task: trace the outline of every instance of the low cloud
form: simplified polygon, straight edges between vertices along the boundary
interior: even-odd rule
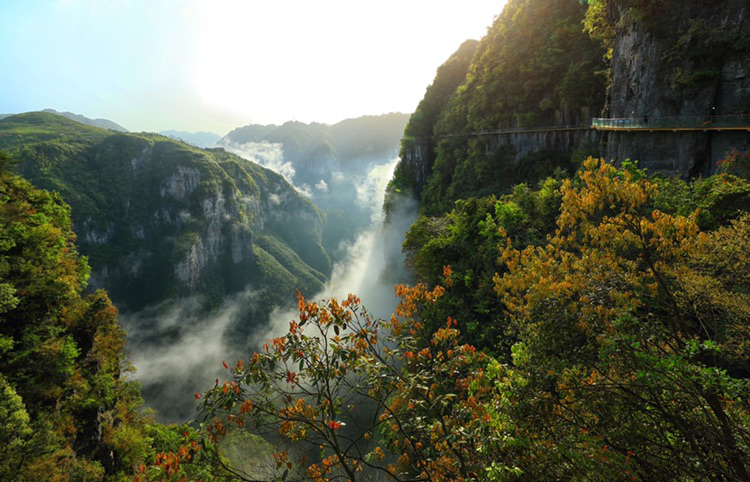
[[[259,142],[250,142],[239,144],[224,140],[221,146],[228,151],[250,161],[272,170],[282,176],[285,180],[302,194],[309,198],[313,195],[310,187],[305,185],[296,186],[294,180],[296,171],[292,163],[284,159],[283,150],[283,145],[280,143],[273,143],[265,141]]]
[[[363,306],[375,317],[388,318],[398,303],[393,290],[394,284],[406,281],[408,276],[404,266],[404,257],[401,248],[406,232],[417,217],[417,201],[404,196],[386,223],[382,209],[386,186],[392,175],[398,159],[394,159],[386,164],[379,164],[371,167],[366,177],[357,189],[357,202],[369,207],[370,223],[369,227],[357,236],[354,241],[344,247],[345,255],[335,263],[331,278],[324,289],[309,298],[316,300],[332,298],[345,299],[350,292],[361,298]],[[289,322],[297,318],[297,311],[293,309],[276,309],[271,314],[271,321],[267,329],[257,332],[257,343],[261,343],[269,338],[281,336],[288,330]]]
[[[221,362],[236,360],[236,352],[227,341],[229,331],[248,316],[257,299],[257,292],[249,290],[226,300],[221,307],[207,312],[201,299],[195,297],[161,304],[134,313],[121,315],[121,322],[128,334],[127,347],[128,356],[136,369],[134,378],[140,381],[143,387],[144,396],[156,411],[158,419],[169,422],[184,421],[194,416],[195,405],[193,393],[205,391],[214,379],[226,379],[226,373]]]
[[[268,315],[253,316],[259,292],[248,290],[226,300],[219,308],[206,312],[202,299],[192,298],[166,303],[131,314],[123,314],[121,318],[128,335],[128,355],[137,369],[135,376],[142,384],[144,396],[150,406],[156,409],[158,419],[167,422],[183,421],[194,417],[196,405],[193,392],[202,392],[211,387],[215,379],[225,380],[228,375],[221,362],[232,364],[239,358],[246,359],[253,349],[258,349],[269,338],[283,335],[288,330],[289,322],[297,318],[297,310],[276,308]],[[385,224],[382,208],[386,186],[398,160],[393,159],[386,163],[372,165],[366,175],[352,179],[356,187],[356,203],[370,220],[369,225],[341,250],[345,254],[335,264],[331,278],[324,290],[309,298],[318,300],[333,297],[343,299],[350,293],[356,294],[374,317],[388,318],[398,302],[393,291],[393,284],[407,280],[401,249],[405,233],[416,217],[417,202],[404,196]],[[276,147],[262,146],[261,152],[273,152]],[[272,204],[282,200],[273,193],[269,199]],[[259,325],[255,322],[269,318],[270,322]],[[247,336],[249,326],[258,327]],[[264,154],[266,159],[274,157]]]

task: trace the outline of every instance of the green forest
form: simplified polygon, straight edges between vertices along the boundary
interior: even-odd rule
[[[440,68],[406,127],[401,143],[401,160],[388,187],[384,211],[390,217],[410,195],[419,201],[419,215],[406,234],[403,249],[413,282],[393,287],[400,302],[391,317],[372,316],[355,292],[344,299],[308,300],[332,272],[331,248],[324,243],[326,215],[277,175],[219,149],[201,150],[151,134],[118,134],[41,114],[8,117],[0,123],[0,190],[0,480],[201,480],[300,481],[304,480],[489,481],[750,480],[750,155],[734,147],[704,176],[676,176],[645,167],[650,159],[603,159],[588,139],[566,150],[509,151],[474,133],[496,129],[535,129],[553,125],[582,125],[609,107],[618,37],[640,28],[674,46],[661,57],[675,68],[670,103],[717,78],[703,74],[692,43],[716,42],[710,61],[731,63],[748,49],[733,36],[707,35],[708,23],[690,22],[688,30],[676,32],[656,20],[666,3],[643,0],[509,0],[482,40],[465,42]],[[238,277],[260,279],[270,286],[265,296],[276,300],[296,289],[296,315],[283,335],[266,341],[257,352],[223,361],[224,377],[205,381],[206,390],[192,394],[198,415],[186,424],[160,424],[145,404],[125,352],[125,334],[108,293],[88,288],[92,263],[115,263],[119,251],[190,252],[208,212],[204,196],[229,200],[221,236],[246,236],[251,250],[240,263],[227,254],[219,262]],[[114,217],[133,221],[165,200],[157,182],[141,185],[134,174],[139,159],[151,159],[148,169],[174,172],[176,151],[199,174],[195,198],[168,200],[188,221],[163,225],[165,245],[149,247],[133,232],[116,233],[111,244],[79,240],[73,230],[72,212],[103,233]],[[212,271],[197,288],[211,297],[240,289]],[[137,289],[156,297],[145,272],[121,296],[127,305],[147,304]],[[276,127],[251,125],[233,131],[235,136],[262,139]],[[275,203],[282,194],[289,204],[262,223],[257,205]],[[160,289],[180,291],[176,280],[161,272]],[[718,9],[731,0],[712,0]]]

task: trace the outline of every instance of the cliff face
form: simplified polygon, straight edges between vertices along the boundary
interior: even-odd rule
[[[601,111],[605,100],[604,49],[583,32],[582,22],[587,7],[576,0],[511,0],[478,44],[465,44],[440,68],[433,84],[410,121],[402,139],[401,162],[390,185],[393,192],[410,190],[420,198],[424,212],[436,215],[452,208],[454,200],[506,191],[516,182],[532,182],[553,172],[557,168],[572,169],[571,159],[599,153],[599,134],[577,128],[589,125],[590,118]],[[520,133],[487,135],[486,131],[524,131]],[[571,130],[543,131],[551,126],[576,128]]]
[[[332,258],[337,258],[344,254],[345,246],[352,243],[358,234],[369,227],[372,217],[372,190],[380,175],[378,171],[391,163],[395,157],[408,116],[399,112],[374,116],[366,116],[345,120],[333,125],[314,123],[288,122],[280,126],[271,125],[267,126],[251,125],[235,129],[222,139],[219,144],[234,153],[269,167],[280,173],[327,214],[323,235],[323,245]]]
[[[693,123],[689,118],[717,115],[750,115],[750,4],[744,0],[638,2],[626,0],[608,2],[608,19],[615,32],[611,70],[611,85],[606,116],[615,118],[648,116],[653,122],[666,117],[683,117],[688,124]],[[750,144],[748,132],[662,132],[646,133],[610,132],[606,137],[606,157],[615,160],[638,159],[651,170],[684,176],[713,173],[718,160],[722,159],[729,148],[746,150]]]
[[[226,295],[252,287],[268,289],[270,303],[293,299],[295,289],[311,292],[320,289],[331,269],[331,262],[320,243],[325,217],[321,211],[300,195],[280,175],[219,149],[201,150],[159,135],[145,134],[118,134],[49,118],[50,114],[33,113],[10,117],[0,121],[0,148],[10,150],[21,163],[20,172],[37,185],[57,190],[70,205],[81,251],[89,257],[92,267],[91,288],[106,288],[120,307],[135,310],[170,299],[200,294],[217,303]],[[257,241],[261,236],[274,240],[273,249]],[[30,125],[45,134],[37,138],[29,134]]]

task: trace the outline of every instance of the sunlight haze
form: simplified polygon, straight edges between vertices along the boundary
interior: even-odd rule
[[[480,38],[503,7],[504,1],[474,0],[459,2],[413,0],[372,2],[287,0],[271,2],[229,0],[147,1],[59,0],[55,2],[34,0],[22,2],[3,2],[0,8],[0,84],[0,113],[15,113],[48,108],[112,120],[131,130],[211,130],[223,135],[234,127],[250,123],[280,123],[288,120],[333,123],[345,118],[396,111],[412,112],[434,77],[436,69],[467,38]]]

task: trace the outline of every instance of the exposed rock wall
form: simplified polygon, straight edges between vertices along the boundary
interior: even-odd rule
[[[187,296],[206,291],[206,282],[217,283],[224,290],[239,289],[252,281],[252,271],[257,270],[254,246],[256,233],[287,224],[307,227],[311,242],[321,238],[325,217],[313,206],[300,198],[280,176],[257,172],[248,177],[248,164],[223,152],[196,155],[188,150],[173,152],[174,144],[157,143],[146,148],[138,145],[119,153],[133,152],[118,175],[118,196],[111,200],[109,210],[121,214],[105,224],[90,217],[76,223],[83,250],[92,257],[91,289],[108,288],[124,307],[137,307],[142,300],[161,299],[165,297]],[[118,246],[114,255],[106,255],[114,246]],[[227,280],[238,280],[232,289]],[[296,247],[302,249],[305,240],[301,240]]]
[[[412,187],[414,194],[418,197],[430,176],[435,159],[434,142],[430,139],[411,139],[402,141],[400,162],[404,170],[410,173],[410,180],[413,184]]]
[[[534,172],[541,158],[545,158],[565,160],[576,154],[580,156],[601,155],[601,146],[602,136],[600,132],[590,129],[582,129],[538,131],[476,136],[474,145],[482,145],[486,155],[497,157],[504,173],[512,171]],[[414,193],[419,196],[431,175],[436,156],[433,141],[428,139],[413,139],[403,143],[401,154],[401,163],[412,175]]]
[[[607,117],[648,117],[654,121],[666,117],[681,117],[686,118],[716,115],[750,115],[750,46],[747,40],[750,36],[750,3],[744,0],[684,1],[668,0],[637,11],[632,0],[610,2],[610,23],[616,27]],[[611,132],[606,135],[606,157],[613,160],[638,159],[651,170],[683,176],[712,173],[729,148],[746,150],[750,144],[750,132],[666,132],[660,131],[651,133]]]
[[[576,151],[580,151],[584,155],[596,155],[599,151],[600,132],[589,129],[578,129],[576,130],[555,130],[508,134],[498,134],[489,136],[488,149],[492,152],[503,151],[512,153],[507,159],[513,166],[517,166],[530,156],[543,152],[548,153],[553,152],[563,157],[568,157]]]

